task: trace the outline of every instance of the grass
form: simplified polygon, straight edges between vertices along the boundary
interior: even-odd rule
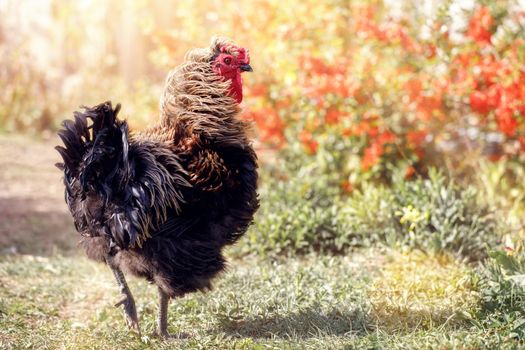
[[[194,294],[171,303],[169,311],[170,332],[190,331],[190,339],[171,342],[161,342],[152,336],[157,308],[155,288],[142,280],[130,279],[130,284],[136,298],[143,334],[142,339],[126,330],[121,310],[112,306],[119,296],[111,272],[105,266],[89,261],[81,255],[42,257],[27,255],[3,256],[0,262],[0,348],[13,349],[33,348],[46,349],[120,349],[175,348],[192,349],[270,349],[369,348],[373,349],[488,348],[513,344],[512,340],[498,339],[497,335],[487,333],[461,316],[466,313],[475,313],[478,298],[468,283],[469,267],[445,257],[430,257],[418,252],[401,254],[397,252],[366,250],[347,256],[330,257],[311,255],[304,257],[273,260],[250,257],[232,260],[229,271],[217,281],[214,291],[206,294]]]
[[[52,148],[53,142],[35,143],[26,139],[0,136],[0,250],[0,349],[281,349],[472,349],[519,348],[522,343],[515,331],[521,327],[520,315],[505,324],[506,310],[493,321],[486,322],[480,308],[483,302],[472,277],[477,267],[463,262],[452,254],[427,255],[421,251],[371,247],[356,249],[346,254],[332,255],[311,253],[300,256],[244,255],[250,246],[247,240],[231,251],[230,268],[216,281],[214,291],[204,294],[197,293],[170,303],[169,328],[171,333],[188,332],[192,336],[185,340],[163,342],[151,336],[155,323],[157,300],[155,288],[140,279],[128,278],[136,299],[143,335],[142,339],[126,330],[122,310],[113,307],[119,296],[113,276],[107,267],[87,260],[75,246],[75,233],[61,195],[59,173],[51,166],[57,160]]]
[[[191,331],[193,338],[180,344],[189,348],[207,348],[214,344],[222,348],[248,348],[257,343],[279,345],[301,343],[309,345],[315,337],[334,338],[365,332],[367,307],[361,287],[366,279],[350,259],[318,259],[311,258],[283,263],[261,262],[251,258],[232,262],[231,271],[219,280],[214,291],[208,294],[195,294],[172,303],[170,307],[170,331]],[[143,348],[168,346],[147,335],[153,332],[156,308],[155,288],[140,280],[130,280],[136,298],[144,334],[142,339],[128,333],[124,325],[121,311],[112,306],[119,296],[109,269],[78,256],[46,258],[30,256],[5,257],[0,265],[0,278],[2,282],[0,290],[1,308],[0,337],[5,347],[36,348],[108,348]],[[344,280],[333,278],[342,274],[349,276]]]
[[[476,310],[479,300],[477,293],[472,287],[469,274],[472,270],[467,266],[455,262],[451,257],[446,255],[434,256],[429,256],[418,251],[401,253],[391,253],[388,263],[383,267],[379,276],[374,279],[368,294],[373,307],[373,314],[379,327],[394,332],[405,332],[417,329],[427,330],[436,327],[451,326],[455,324],[460,324],[464,321],[463,312]]]

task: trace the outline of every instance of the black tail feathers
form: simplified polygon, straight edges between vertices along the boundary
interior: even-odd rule
[[[120,103],[113,110],[112,103],[108,101],[93,107],[82,107],[83,111],[74,112],[74,120],[66,120],[62,123],[63,128],[57,133],[64,143],[64,147],[60,146],[55,147],[63,158],[63,162],[55,165],[65,173],[65,181],[69,182],[73,179],[78,179],[84,192],[91,190],[104,194],[107,200],[111,195],[112,188],[124,186],[131,176],[128,155],[128,122],[117,119],[117,115],[120,110]]]

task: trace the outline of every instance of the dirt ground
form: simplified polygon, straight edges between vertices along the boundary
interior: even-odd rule
[[[74,233],[73,223],[63,198],[62,173],[53,165],[61,159],[53,147],[59,143],[58,138],[45,141],[40,140],[36,141],[24,136],[0,135],[0,253],[13,253],[49,255],[59,251],[66,254],[75,250],[77,237]]]

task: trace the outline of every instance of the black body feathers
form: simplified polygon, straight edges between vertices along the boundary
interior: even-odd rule
[[[247,135],[248,125],[237,117],[241,109],[234,99],[229,96],[229,84],[213,71],[210,62],[219,49],[229,46],[225,40],[217,37],[207,49],[197,49],[187,54],[185,63],[169,73],[161,100],[160,122],[138,134],[130,134],[127,123],[118,119],[119,105],[115,108],[108,102],[74,113],[74,120],[66,120],[59,134],[65,146],[56,147],[64,162],[56,165],[64,172],[65,198],[78,231],[82,235],[81,244],[90,258],[101,261],[110,261],[122,269],[146,278],[157,285],[171,297],[211,287],[211,278],[224,269],[223,247],[237,241],[245,232],[252,221],[259,204],[257,194],[257,159]]]
[[[256,156],[244,135],[236,140],[216,136],[212,139],[188,131],[172,137],[168,128],[155,128],[134,136],[129,134],[127,122],[117,119],[120,104],[114,110],[110,101],[74,114],[74,121],[66,120],[58,134],[65,145],[56,147],[65,162],[56,165],[64,171],[65,197],[78,231],[83,237],[81,241],[89,257],[103,262],[108,256],[123,269],[154,282],[171,296],[179,296],[192,291],[211,288],[211,278],[224,269],[225,263],[222,253],[223,246],[234,243],[247,229],[258,207],[257,190]]]

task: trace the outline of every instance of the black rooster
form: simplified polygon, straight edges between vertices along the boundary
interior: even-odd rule
[[[108,102],[74,113],[74,120],[65,120],[59,134],[65,147],[56,146],[64,161],[56,166],[64,171],[65,199],[73,217],[77,231],[82,235],[81,244],[90,258],[106,263],[113,271],[123,296],[116,306],[123,305],[128,325],[140,333],[135,303],[122,271],[146,278],[159,287],[160,308],[156,333],[162,338],[167,338],[167,309],[169,298],[179,297],[191,292],[211,289],[211,279],[226,268],[222,251],[225,246],[236,242],[247,230],[258,207],[256,155],[247,136],[247,124],[238,118],[242,96],[241,72],[250,70],[248,51],[236,46],[226,39],[214,38],[209,48],[190,51],[186,56],[185,63],[169,74],[161,101],[161,115],[159,123],[137,134],[130,134],[127,122],[116,118],[121,105],[114,107]]]

